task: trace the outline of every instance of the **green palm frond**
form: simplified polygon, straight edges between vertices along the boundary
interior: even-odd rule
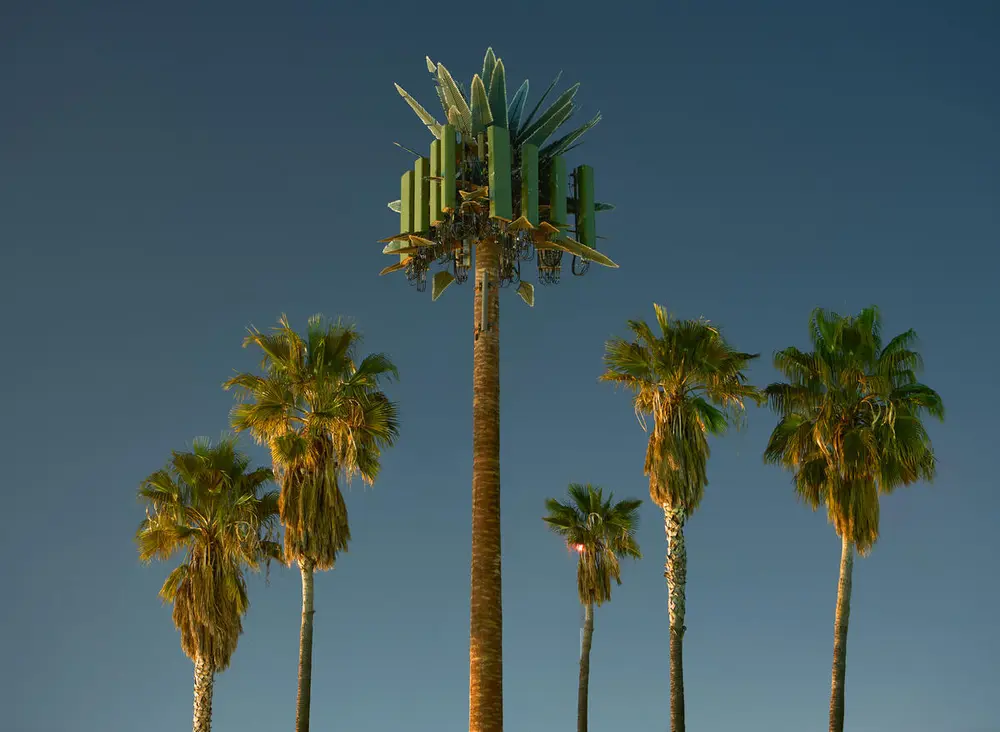
[[[141,560],[166,559],[182,551],[185,559],[169,573],[159,593],[164,600],[173,603],[173,619],[181,635],[182,650],[191,658],[207,658],[217,672],[227,668],[242,629],[241,618],[249,606],[244,577],[245,569],[254,569],[268,559],[277,510],[275,494],[263,490],[273,477],[270,468],[251,469],[249,459],[237,450],[233,439],[224,439],[214,445],[198,439],[189,452],[175,452],[167,467],[150,475],[139,487],[138,496],[147,505],[147,515],[135,536]]]
[[[477,135],[485,131],[486,127],[493,123],[488,95],[482,79],[477,74],[473,78],[471,86],[471,134]]]
[[[471,134],[472,125],[471,110],[464,96],[448,70],[440,62],[437,67],[438,82],[442,90],[443,96],[449,108],[449,122],[452,122],[452,114],[450,110],[455,110],[455,119],[458,123],[455,127],[466,134]]]
[[[532,143],[540,146],[547,136],[538,138],[539,130],[548,129],[550,135],[559,125],[552,126],[553,120],[561,118],[564,122],[573,108],[573,100],[581,84],[576,83],[560,95],[542,115],[519,131],[516,141],[518,145],[530,142],[534,139],[539,141]]]
[[[641,552],[635,537],[639,522],[638,511],[641,500],[627,500],[614,502],[612,492],[605,497],[602,489],[588,484],[571,484],[567,491],[569,500],[564,503],[550,497],[545,502],[547,513],[543,518],[549,528],[565,540],[568,546],[578,552],[578,565],[577,569],[578,591],[581,603],[601,605],[611,599],[612,580],[621,585],[619,558],[641,558]]]
[[[382,381],[398,379],[398,370],[386,354],[375,353],[358,360],[357,350],[362,340],[359,330],[343,321],[329,322],[317,315],[309,319],[304,337],[294,331],[283,316],[272,333],[265,336],[256,331],[253,342],[264,350],[261,375],[239,374],[223,385],[236,390],[241,401],[232,408],[232,425],[239,431],[249,431],[257,442],[269,446],[275,475],[280,485],[279,516],[285,529],[283,559],[290,563],[308,557],[318,569],[331,569],[339,552],[346,550],[350,537],[346,506],[340,488],[340,481],[359,474],[366,483],[373,483],[379,471],[382,451],[393,445],[399,430],[397,407],[380,389]]]
[[[837,533],[853,542],[862,555],[871,550],[879,535],[879,495],[920,480],[932,480],[935,472],[934,450],[921,420],[924,414],[943,420],[945,410],[939,394],[916,380],[923,363],[914,348],[918,339],[912,330],[899,334],[882,347],[881,313],[873,306],[852,317],[817,309],[810,314],[809,331],[813,349],[807,353],[791,347],[775,353],[774,364],[787,381],[770,384],[765,391],[769,405],[779,417],[764,454],[764,460],[791,470],[797,494],[814,509],[824,504]]]
[[[436,138],[440,139],[442,135],[442,125],[421,105],[398,84],[395,84],[395,88],[401,96]]]
[[[588,131],[598,124],[603,119],[599,112],[595,117],[571,132],[543,147],[539,152],[539,157],[543,159],[562,155],[580,138]]]
[[[530,87],[529,81],[525,79],[517,90],[508,107],[507,114],[509,130],[512,138],[516,137],[517,132],[521,121],[521,117]]]
[[[562,75],[562,71],[560,71],[544,92],[532,110],[519,125],[516,136],[517,140],[521,138],[521,132],[527,128],[531,124],[542,105],[549,95],[557,85],[560,80]]]
[[[746,399],[758,401],[762,396],[747,380],[744,371],[756,355],[738,351],[730,346],[718,329],[704,320],[673,320],[662,306],[653,305],[658,334],[644,321],[628,320],[633,339],[613,338],[606,345],[605,360],[606,370],[601,379],[632,391],[634,411],[649,435],[644,470],[650,481],[650,496],[657,504],[684,508],[689,516],[697,507],[707,484],[707,462],[710,452],[706,436],[722,434],[730,424],[738,424],[744,414]]]
[[[497,60],[487,88],[489,92],[489,103],[494,123],[503,128],[508,128],[509,121],[508,116],[508,107],[505,70],[502,60]]]
[[[481,78],[486,88],[489,89],[494,71],[497,64],[497,59],[491,46],[486,51],[484,58],[481,76]]]
[[[515,194],[514,209],[520,202],[515,195],[522,188],[522,169],[534,170],[539,211],[551,210],[551,191],[566,189],[552,186],[552,179],[555,159],[562,158],[581,143],[583,136],[601,120],[600,113],[574,129],[569,124],[577,109],[574,100],[581,84],[575,84],[548,103],[561,77],[561,72],[526,114],[530,84],[526,79],[508,101],[505,64],[488,48],[481,73],[474,75],[467,96],[443,64],[425,59],[444,113],[444,122],[454,127],[458,152],[458,177],[464,182],[459,194],[468,195],[467,185],[486,187],[488,166],[482,134],[491,127],[508,129],[509,135],[500,136],[510,141],[510,186]],[[555,250],[548,257],[559,257],[564,253],[608,267],[618,267],[613,261],[593,247],[589,237],[585,244],[565,237],[565,221],[554,228],[533,232],[542,250]],[[420,283],[425,283],[428,266],[426,254],[397,242],[385,247],[383,254],[421,254],[411,263]],[[398,91],[439,140],[443,133],[437,119],[403,90]],[[446,260],[449,244],[434,237],[434,231],[445,223],[432,223],[430,240],[426,243]],[[479,210],[480,200],[462,202],[461,211]],[[578,216],[576,199],[567,195],[567,210]],[[387,204],[395,213],[402,213],[402,201],[392,201]],[[612,210],[612,204],[596,203],[593,212]],[[440,295],[446,284],[443,276],[431,293]],[[525,154],[525,146],[535,146],[535,150]],[[450,210],[444,212],[446,220],[455,213]],[[385,268],[380,275],[404,268],[391,269]],[[528,168],[522,168],[525,160],[538,162],[530,162]]]

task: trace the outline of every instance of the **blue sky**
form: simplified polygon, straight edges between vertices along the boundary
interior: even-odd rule
[[[625,332],[626,318],[652,318],[654,300],[681,317],[708,316],[739,348],[764,353],[751,378],[769,382],[773,350],[806,343],[807,314],[816,305],[849,312],[877,302],[892,333],[912,327],[922,336],[926,380],[945,398],[948,420],[930,427],[940,462],[938,481],[899,492],[883,502],[881,542],[856,568],[849,646],[847,723],[852,732],[996,731],[1000,549],[991,401],[998,315],[998,8],[992,2],[603,3],[460,5],[444,20],[429,4],[177,3],[153,8],[125,2],[13,2],[0,13],[0,296],[8,319],[2,362],[6,507],[2,570],[0,703],[14,732],[174,730],[190,721],[192,668],[156,592],[168,568],[139,566],[131,538],[142,513],[133,495],[139,481],[196,436],[222,433],[232,399],[219,384],[256,360],[239,346],[246,326],[269,327],[283,311],[300,327],[312,312],[353,317],[366,335],[365,349],[389,352],[399,366],[403,433],[373,490],[355,484],[348,495],[354,541],[336,570],[317,577],[313,729],[437,731],[467,724],[472,289],[455,286],[438,302],[377,271],[387,263],[376,242],[398,225],[386,208],[410,159],[391,142],[424,147],[428,133],[392,89],[395,81],[433,108],[425,53],[468,80],[491,43],[505,62],[511,86],[530,77],[534,99],[561,68],[565,84],[580,80],[583,111],[605,115],[570,162],[594,165],[598,198],[619,205],[597,222],[606,250],[622,267],[539,289],[531,311],[510,291],[502,299],[502,449],[506,724],[511,731],[574,728],[579,617],[572,557],[542,525],[543,499],[574,481],[600,484],[622,496],[649,497],[641,469],[645,440],[624,395],[598,383],[604,339]],[[686,693],[691,729],[796,732],[825,725],[839,545],[824,516],[796,504],[788,477],[759,458],[774,418],[752,409],[747,429],[714,442],[706,500],[690,522]],[[624,584],[597,614],[592,667],[592,729],[663,730],[669,713],[663,517],[646,501],[640,538],[646,557],[624,570]],[[292,728],[300,593],[297,573],[279,568],[252,582],[252,606],[233,665],[216,682],[216,730]]]

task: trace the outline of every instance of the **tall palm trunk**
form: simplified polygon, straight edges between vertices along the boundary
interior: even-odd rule
[[[501,732],[503,723],[502,684],[502,616],[499,451],[499,342],[498,253],[495,242],[481,242],[476,248],[476,285],[474,301],[475,332],[473,378],[472,560],[471,565],[469,731],[474,732]],[[482,329],[483,275],[488,276],[487,327]]]
[[[835,620],[835,629],[829,719],[829,732],[843,732],[845,708],[845,686],[847,651],[847,640],[851,598],[854,545],[846,537],[842,537],[842,550]]]
[[[309,728],[311,689],[311,677],[314,611],[314,561],[305,557],[299,561],[302,583],[302,616],[301,620],[296,721],[296,732],[308,732]]]
[[[685,594],[687,559],[683,529],[686,519],[686,511],[682,508],[672,508],[664,503],[665,525],[667,548],[665,571],[668,587],[670,678],[671,732],[685,732],[685,720],[683,668],[683,643],[686,602]]]
[[[588,604],[586,608],[581,651],[578,699],[578,732],[587,732],[588,720],[589,676],[590,668],[590,657],[594,624],[594,611],[593,604]]]
[[[193,720],[193,732],[210,732],[211,728],[212,705],[214,686],[214,671],[209,661],[200,657],[195,660],[194,669],[194,697]]]

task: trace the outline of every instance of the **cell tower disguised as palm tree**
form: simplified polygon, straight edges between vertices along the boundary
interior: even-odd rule
[[[402,175],[400,200],[388,204],[400,217],[399,233],[385,240],[384,254],[398,255],[400,260],[380,272],[404,271],[408,280],[423,292],[432,267],[432,300],[436,300],[450,284],[466,281],[474,263],[473,496],[470,645],[470,732],[502,731],[502,643],[499,436],[499,288],[513,286],[529,307],[534,305],[534,286],[522,277],[522,264],[536,259],[539,283],[553,284],[559,281],[564,253],[572,255],[572,274],[583,275],[592,261],[611,268],[618,265],[596,250],[595,212],[612,208],[595,202],[593,169],[581,164],[569,175],[564,155],[601,119],[599,114],[580,127],[549,141],[573,114],[578,83],[559,95],[545,111],[538,113],[558,82],[558,76],[530,111],[525,114],[529,85],[525,80],[508,103],[504,64],[488,49],[481,74],[474,75],[467,94],[443,65],[427,60],[445,116],[441,123],[397,84],[398,91],[433,135],[428,156],[418,155],[413,167]]]

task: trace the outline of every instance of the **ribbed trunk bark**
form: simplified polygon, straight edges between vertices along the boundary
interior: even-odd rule
[[[686,602],[685,594],[687,557],[683,529],[686,519],[686,511],[682,508],[674,508],[664,505],[667,552],[665,571],[668,587],[670,678],[671,732],[685,732],[684,684],[683,679],[683,643]]]
[[[470,661],[469,732],[501,732],[503,724],[502,679],[502,621],[499,443],[499,343],[498,252],[495,244],[481,241],[476,248],[476,284],[474,300],[473,435],[472,536],[470,622]],[[486,328],[482,330],[483,274],[488,276],[486,312]]]
[[[581,652],[578,697],[578,732],[587,732],[588,720],[589,676],[590,668],[590,657],[594,624],[594,609],[592,603],[586,606]]]
[[[829,732],[843,732],[845,709],[845,692],[848,626],[849,622],[854,548],[853,543],[846,538],[842,538],[842,550],[835,620],[835,627],[829,719]]]
[[[309,728],[311,693],[311,677],[314,610],[314,562],[309,559],[303,559],[299,561],[302,582],[302,613],[300,634],[297,704],[296,713],[296,732],[308,732]]]
[[[211,728],[212,705],[214,686],[214,671],[209,661],[198,657],[194,665],[194,695],[193,718],[193,732],[210,732]]]

